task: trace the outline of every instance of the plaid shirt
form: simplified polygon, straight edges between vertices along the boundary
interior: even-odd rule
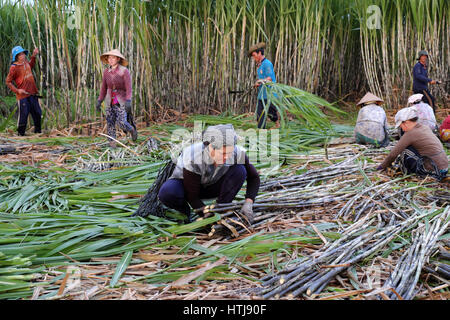
[[[106,106],[110,105],[113,98],[113,91],[115,91],[115,96],[120,105],[124,105],[127,100],[131,100],[132,96],[132,88],[131,77],[128,69],[120,65],[114,69],[108,68],[104,70],[103,75],[102,84],[98,101],[105,101]]]

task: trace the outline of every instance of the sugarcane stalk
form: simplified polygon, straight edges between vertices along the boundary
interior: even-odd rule
[[[415,288],[426,258],[430,255],[434,248],[438,239],[447,229],[450,223],[450,207],[446,207],[444,211],[432,219],[432,223],[428,231],[424,233],[421,227],[415,230],[415,235],[414,240],[409,248],[400,258],[395,268],[384,285],[385,288],[391,287],[395,289],[395,291],[405,299],[411,299],[414,295]],[[390,299],[396,299],[397,297],[393,293],[389,293]]]

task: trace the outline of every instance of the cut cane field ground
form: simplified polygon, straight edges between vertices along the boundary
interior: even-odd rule
[[[15,100],[4,85],[0,90],[0,299],[420,299],[449,299],[449,236],[450,197],[448,184],[395,173],[374,171],[396,142],[385,148],[373,149],[353,143],[352,134],[356,113],[355,100],[369,90],[386,99],[390,125],[397,110],[404,105],[412,86],[410,71],[419,48],[427,47],[433,53],[431,74],[444,81],[449,75],[448,21],[449,1],[297,1],[207,0],[185,1],[36,1],[34,7],[20,2],[0,0],[0,82],[5,82],[12,45],[20,44],[29,49],[37,46],[41,51],[35,76],[42,95],[44,134],[21,137],[16,136]],[[212,217],[183,225],[179,213],[167,211],[167,219],[130,217],[172,151],[171,136],[176,129],[194,130],[195,120],[207,125],[230,122],[239,130],[255,130],[255,94],[229,95],[229,89],[246,91],[256,79],[255,66],[245,55],[249,45],[263,40],[268,43],[267,53],[274,63],[279,84],[273,86],[283,123],[281,131],[268,130],[268,139],[257,146],[272,151],[274,132],[279,132],[279,166],[272,168],[265,159],[254,162],[263,180],[254,208],[256,220],[250,226],[238,212],[244,198],[244,189],[228,207],[211,207]],[[117,46],[129,60],[133,84],[133,105],[140,133],[136,143],[119,133],[120,147],[112,151],[107,144],[104,115],[94,111],[102,70],[98,55]],[[438,122],[448,115],[447,85],[432,88],[439,101]],[[381,29],[367,29],[368,5],[378,5],[383,15]],[[331,105],[306,91],[336,103]],[[255,147],[248,140],[243,147]]]
[[[37,47],[41,51],[35,71],[36,81],[41,94],[44,117],[43,129],[64,128],[75,124],[95,122],[98,116],[95,110],[103,68],[99,58],[101,53],[117,48],[127,57],[133,85],[133,111],[147,121],[165,118],[170,112],[203,114],[240,113],[254,111],[255,94],[237,95],[228,92],[249,89],[256,77],[256,66],[247,56],[247,50],[252,44],[262,41],[267,42],[266,55],[274,64],[278,82],[299,88],[318,95],[330,101],[352,103],[369,91],[384,99],[389,109],[397,109],[405,105],[408,97],[412,92],[412,69],[420,49],[427,49],[430,54],[430,76],[434,79],[448,81],[450,70],[449,25],[450,2],[445,0],[422,1],[410,0],[389,1],[375,0],[342,1],[294,0],[232,0],[150,1],[131,0],[61,1],[37,0],[31,6],[29,1],[0,0],[0,83],[4,83],[10,64],[11,49],[18,44],[29,50]],[[442,104],[446,105],[450,82],[431,87],[432,92]],[[0,114],[6,117],[13,111],[14,105],[0,99]],[[0,97],[11,96],[9,89],[0,85]],[[378,6],[379,11],[368,11],[369,6]]]
[[[19,138],[10,134],[1,134],[1,143],[16,147],[17,154],[2,155],[0,195],[0,297],[6,299],[250,299],[258,298],[305,299],[395,299],[398,295],[410,299],[448,299],[449,194],[447,185],[397,174],[376,172],[374,168],[394,144],[384,149],[371,149],[351,143],[352,126],[334,124],[328,135],[321,136],[291,118],[288,129],[280,131],[280,168],[271,171],[267,163],[256,163],[263,180],[255,205],[255,222],[251,225],[237,215],[244,193],[240,192],[234,204],[226,208],[213,207],[214,216],[188,224],[179,224],[180,215],[168,211],[168,219],[129,217],[137,208],[139,199],[148,189],[168,155],[171,132],[178,128],[193,129],[194,121],[201,121],[206,125],[226,121],[240,128],[255,128],[253,115],[233,117],[192,116],[178,122],[141,128],[138,141],[134,144],[123,135],[119,139],[127,146],[111,151],[102,136],[93,137],[74,135],[69,130]],[[159,142],[157,150],[149,141],[150,136]],[[387,281],[397,274],[406,279],[393,279],[394,285]]]

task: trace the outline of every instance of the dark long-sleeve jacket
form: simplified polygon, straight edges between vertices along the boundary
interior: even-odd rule
[[[426,66],[419,62],[417,62],[413,69],[413,90],[416,92],[421,92],[428,89],[428,83],[432,81],[432,79],[428,78],[428,71]]]
[[[177,166],[172,174],[171,178],[176,179],[184,179],[183,183],[185,187],[186,192],[185,196],[188,203],[195,209],[202,208],[204,204],[200,198],[200,191],[201,187],[207,187],[217,182],[223,177],[230,167],[229,165],[219,166],[215,167],[208,153],[206,146],[202,142],[194,144],[183,150],[177,161]],[[247,172],[247,185],[245,197],[254,201],[258,192],[260,184],[260,180],[259,175],[256,169],[250,162],[248,157],[243,149],[236,145],[234,159],[229,159],[235,164],[243,164]]]

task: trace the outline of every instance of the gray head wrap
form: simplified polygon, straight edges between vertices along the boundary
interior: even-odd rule
[[[232,124],[222,124],[208,127],[203,133],[203,142],[207,142],[211,145],[213,149],[217,149],[221,148],[225,146],[232,146],[236,145],[237,141],[237,135]]]

